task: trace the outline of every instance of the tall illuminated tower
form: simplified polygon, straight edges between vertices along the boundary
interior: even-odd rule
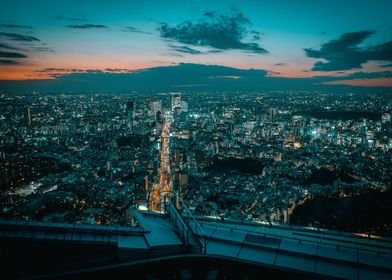
[[[30,126],[31,124],[32,119],[31,116],[31,107],[29,104],[26,109],[26,117],[27,125]]]
[[[174,108],[177,108],[181,107],[181,94],[179,93],[172,93],[171,98],[171,107],[172,111],[176,109]]]

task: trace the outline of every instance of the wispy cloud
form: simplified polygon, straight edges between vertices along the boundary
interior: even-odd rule
[[[132,26],[127,26],[124,31],[138,33],[147,34],[151,34],[153,33],[144,31]]]
[[[8,65],[23,65],[25,62],[27,57],[33,57],[38,52],[54,52],[51,48],[47,47],[45,43],[41,42],[38,38],[31,36],[23,35],[15,33],[0,32],[0,36],[5,40],[9,41],[5,43],[0,41],[0,54],[1,64]]]
[[[32,28],[34,27],[30,26],[15,24],[0,24],[0,27],[4,28],[17,29],[34,29]]]
[[[30,41],[28,42],[36,41],[40,41],[39,39],[33,36],[30,36],[13,33],[1,32],[0,33],[1,36],[6,38],[10,40],[19,41]]]
[[[26,58],[27,56],[21,53],[14,52],[10,52],[0,51],[0,57],[3,58]]]
[[[45,52],[54,52],[54,50],[48,47],[35,46],[31,48],[32,51]]]
[[[99,24],[84,24],[82,25],[70,25],[66,26],[69,28],[78,29],[103,29],[108,28],[107,26]]]
[[[197,50],[186,46],[172,45],[169,46],[174,50],[178,52],[192,54],[202,54],[203,52]]]
[[[86,70],[75,68],[63,68],[51,67],[47,67],[49,68],[40,69],[35,71],[35,72],[42,73],[61,73],[65,74],[74,73],[86,73]]]
[[[57,21],[58,20],[71,21],[83,21],[87,20],[85,18],[77,17],[60,16],[59,16],[56,16]]]
[[[0,59],[0,64],[9,65],[14,65],[18,64],[18,62],[14,60],[4,59]]]
[[[133,71],[133,70],[126,69],[122,68],[106,68],[105,70],[106,72],[121,73],[129,73]]]
[[[8,49],[15,50],[19,48],[12,46],[11,46],[5,43],[0,43],[0,48],[4,49]]]

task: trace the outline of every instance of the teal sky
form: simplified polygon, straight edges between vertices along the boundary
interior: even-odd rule
[[[72,69],[84,70],[126,69],[130,70],[187,63],[220,65],[244,69],[263,69],[268,71],[268,76],[287,77],[304,77],[342,75],[350,75],[357,72],[373,72],[390,71],[391,51],[389,43],[392,38],[392,0],[365,1],[361,0],[333,1],[302,0],[298,1],[137,1],[62,1],[42,1],[1,0],[0,19],[0,79],[39,79],[51,77]],[[14,34],[36,38],[21,39]],[[337,41],[331,49],[327,44],[332,41]],[[314,53],[303,49],[312,49],[320,52]],[[222,28],[220,33],[215,33],[214,29]]]

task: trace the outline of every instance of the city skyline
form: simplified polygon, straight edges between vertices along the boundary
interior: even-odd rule
[[[41,1],[34,3],[19,1],[3,1],[0,25],[0,85],[2,89],[22,90],[27,88],[42,91],[58,90],[71,91],[79,87],[88,90],[99,90],[104,84],[117,90],[203,90],[207,87],[216,90],[242,90],[263,88],[277,90],[291,88],[302,90],[376,89],[387,90],[392,86],[392,27],[389,15],[390,2],[380,0],[371,4],[367,1],[331,1],[322,4],[304,0],[294,3],[283,1],[274,4],[267,1],[252,2],[248,1],[216,1],[212,3],[171,1],[164,4],[156,0],[149,6],[130,1],[121,1],[114,4],[102,1],[62,2]],[[157,81],[155,88],[148,82],[152,77]]]

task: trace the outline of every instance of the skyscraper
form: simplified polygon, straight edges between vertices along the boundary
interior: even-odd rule
[[[274,110],[275,109],[271,108],[269,110],[269,118],[271,125],[273,122]]]
[[[32,119],[31,116],[31,107],[29,104],[26,109],[26,121],[28,126],[32,125],[31,124]]]
[[[149,104],[149,115],[155,117],[156,117],[157,114],[160,110],[161,112],[162,106],[160,99],[159,101],[151,101]]]
[[[274,114],[274,110],[275,109],[271,108],[269,110],[269,120],[270,124],[269,135],[270,136],[272,135],[273,121]]]
[[[126,108],[127,112],[134,112],[135,108],[135,101],[127,101],[126,104]]]
[[[180,107],[182,112],[188,112],[188,102],[186,101],[181,101],[180,103]]]
[[[172,93],[171,98],[171,107],[172,111],[176,108],[182,107],[181,106],[181,94],[179,93]]]
[[[133,126],[135,110],[135,101],[127,101],[126,104],[126,117],[128,129],[129,127],[132,133],[133,130]]]

